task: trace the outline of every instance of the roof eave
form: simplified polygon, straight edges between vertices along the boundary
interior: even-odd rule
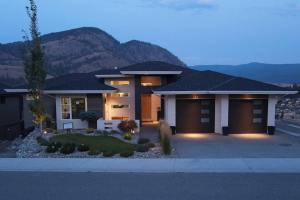
[[[185,94],[257,94],[280,95],[296,94],[299,92],[297,91],[153,91],[154,94],[164,95],[168,95]]]
[[[128,75],[178,75],[182,73],[182,71],[119,71],[123,74]]]

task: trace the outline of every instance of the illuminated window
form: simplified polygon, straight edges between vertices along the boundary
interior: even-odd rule
[[[111,96],[114,97],[129,97],[129,93],[125,92],[118,92],[116,93],[112,93]]]
[[[129,105],[118,104],[110,106],[114,109],[118,109],[129,108]]]
[[[262,123],[262,118],[253,118],[253,123]]]
[[[130,81],[126,80],[113,80],[115,81],[110,81],[110,85],[129,85],[130,83]]]
[[[210,119],[208,118],[201,118],[201,123],[209,123],[210,121]]]
[[[161,84],[161,77],[159,76],[142,76],[141,79],[141,85],[144,86],[160,86]]]
[[[86,111],[86,109],[85,98],[78,97],[74,98],[66,97],[62,97],[61,99],[61,103],[62,119],[79,119],[79,117],[80,113]]]
[[[253,103],[253,105],[262,105],[263,101],[261,100],[254,100]]]

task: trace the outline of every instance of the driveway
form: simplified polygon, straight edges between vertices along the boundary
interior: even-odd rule
[[[281,133],[276,133],[273,137],[265,134],[240,134],[236,135],[224,136],[216,134],[178,134],[172,138],[172,144],[176,151],[177,156],[181,158],[300,158],[300,137],[297,137]]]

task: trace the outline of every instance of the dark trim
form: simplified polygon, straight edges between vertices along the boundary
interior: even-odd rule
[[[139,76],[135,76],[135,82],[134,80],[135,84],[135,119],[137,120],[141,120],[141,77]]]
[[[176,135],[176,127],[174,126],[170,126],[172,133],[172,135]]]
[[[276,127],[274,126],[268,126],[268,129],[267,130],[269,135],[274,135],[275,133]]]
[[[257,95],[253,94],[255,95],[251,94],[238,94],[236,95],[229,95],[229,99],[268,99],[268,95]]]
[[[201,94],[197,94],[193,95],[176,95],[176,99],[215,99],[215,95]]]
[[[228,136],[229,132],[229,127],[222,127],[222,130],[223,134],[221,135],[225,136]]]

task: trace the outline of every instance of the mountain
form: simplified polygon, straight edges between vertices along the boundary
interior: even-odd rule
[[[238,65],[202,65],[192,66],[191,68],[199,70],[211,70],[232,75],[245,77],[266,82],[273,83],[300,83],[300,64],[273,64],[257,63],[253,63]]]
[[[120,67],[147,61],[162,61],[173,64],[184,66],[186,65],[175,56],[167,50],[157,45],[135,40],[124,43],[121,43],[117,40],[107,33],[97,28],[89,27],[85,27],[81,28],[75,29],[60,32],[43,35],[41,38],[42,44],[44,51],[47,70],[50,76],[57,76],[70,73],[79,72],[89,72],[101,69]],[[24,42],[14,42],[16,43],[0,44],[0,81],[12,84],[16,84],[22,82],[24,75],[22,58],[24,54]]]

